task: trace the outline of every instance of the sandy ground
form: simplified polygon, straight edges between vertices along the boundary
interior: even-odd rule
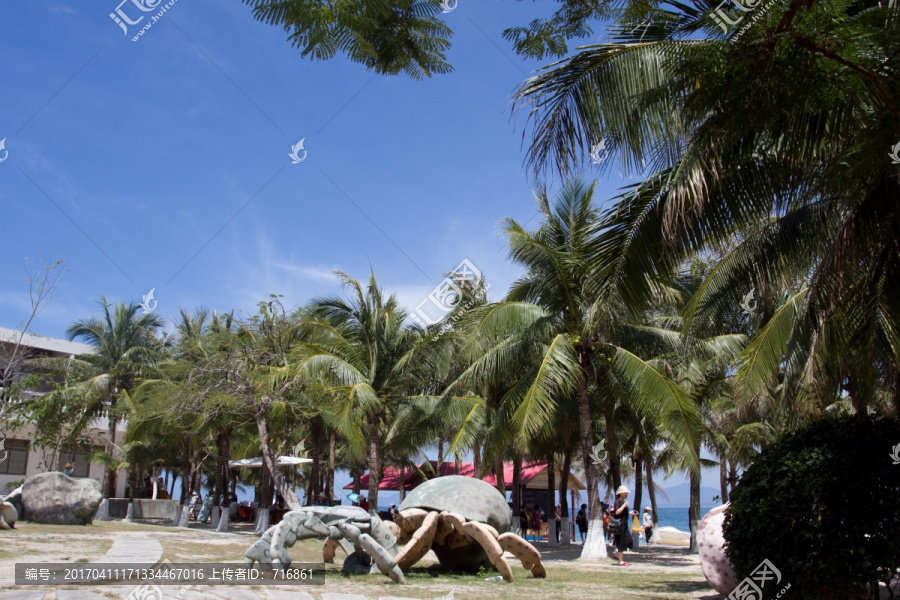
[[[339,550],[336,565],[328,565],[324,585],[306,586],[193,586],[185,590],[180,586],[166,586],[160,589],[135,591],[135,587],[85,586],[15,586],[14,564],[24,562],[71,562],[75,566],[101,559],[115,541],[138,544],[151,539],[160,542],[164,558],[176,563],[193,562],[241,562],[245,550],[257,539],[249,525],[240,526],[225,534],[216,533],[203,526],[192,526],[189,530],[143,523],[128,524],[120,522],[98,523],[88,526],[51,526],[20,522],[14,531],[0,531],[0,600],[89,600],[130,597],[134,600],[162,600],[159,595],[184,600],[217,599],[323,600],[402,599],[483,600],[660,599],[718,600],[724,598],[707,585],[701,573],[698,556],[677,548],[643,547],[626,555],[629,567],[620,567],[612,560],[583,561],[579,559],[580,545],[552,548],[547,544],[537,544],[548,573],[547,579],[535,579],[519,565],[514,570],[515,581],[511,584],[484,580],[497,574],[494,570],[475,574],[449,572],[441,567],[432,552],[406,573],[408,585],[401,586],[380,575],[350,576],[339,573],[343,555]],[[305,539],[290,549],[295,562],[321,562],[321,541]]]

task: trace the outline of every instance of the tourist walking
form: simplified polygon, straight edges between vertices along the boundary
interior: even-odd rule
[[[582,543],[585,541],[588,529],[587,504],[582,504],[576,516],[576,524],[579,530],[580,535]]]
[[[520,508],[519,521],[521,533],[522,537],[527,539],[528,525],[528,512],[525,506],[523,504]]]
[[[610,530],[614,535],[614,541],[616,549],[615,555],[620,566],[626,566],[629,564],[624,561],[624,552],[628,547],[628,542],[630,537],[629,516],[638,514],[634,511],[629,511],[629,504],[627,498],[630,492],[628,488],[623,485],[616,490],[616,498],[610,518]]]
[[[652,534],[653,527],[652,514],[652,507],[645,507],[642,519],[642,525],[644,530],[645,538],[645,542],[649,545]]]

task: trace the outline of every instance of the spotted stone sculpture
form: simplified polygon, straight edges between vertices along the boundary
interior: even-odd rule
[[[0,529],[13,529],[18,518],[18,513],[13,504],[3,501],[5,502],[0,502]]]
[[[711,587],[721,594],[730,594],[739,584],[733,567],[727,558],[724,546],[723,524],[728,504],[709,510],[700,522],[698,534],[699,556],[703,573]]]

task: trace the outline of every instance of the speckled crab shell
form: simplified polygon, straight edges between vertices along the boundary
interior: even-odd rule
[[[479,479],[455,475],[431,479],[412,490],[399,507],[400,511],[415,508],[431,511],[456,513],[471,521],[475,521],[491,525],[500,534],[510,531],[511,525],[510,509],[503,495],[489,484]]]

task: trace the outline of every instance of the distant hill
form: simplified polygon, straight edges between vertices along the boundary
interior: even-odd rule
[[[659,507],[688,507],[690,504],[690,488],[689,483],[683,483],[669,486],[664,484],[662,485],[670,499],[666,500],[661,493],[657,493],[657,502]],[[709,507],[721,504],[721,500],[713,500],[713,497],[720,495],[720,490],[713,488],[700,486],[701,507]],[[649,499],[645,490],[643,494],[642,502],[649,506]]]

